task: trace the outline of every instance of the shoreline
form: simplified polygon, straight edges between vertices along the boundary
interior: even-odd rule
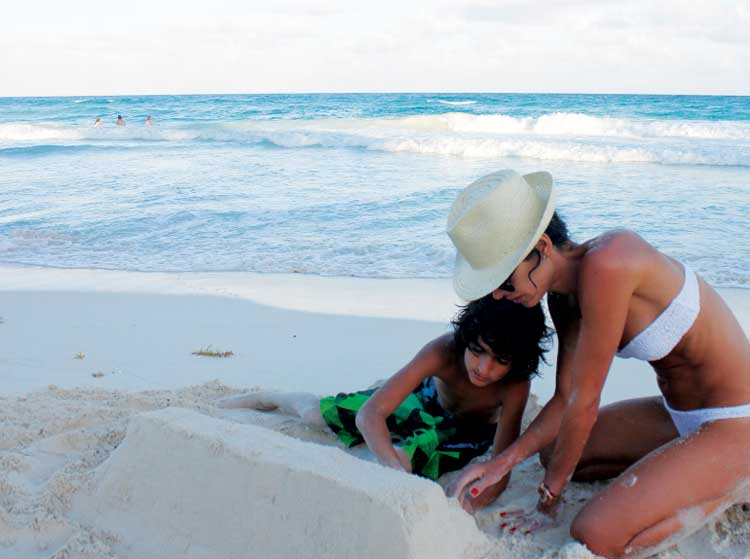
[[[161,294],[166,295],[208,295],[242,299],[287,309],[334,314],[425,320],[449,320],[457,305],[464,304],[453,292],[450,278],[368,278],[312,275],[297,273],[215,272],[149,272],[75,268],[65,268],[0,264],[0,291],[42,291]],[[436,300],[442,301],[440,308],[435,308],[429,303]]]
[[[449,279],[372,279],[312,276],[299,274],[123,272],[116,271],[0,266],[0,354],[6,374],[0,394],[21,394],[55,385],[62,388],[95,387],[123,390],[173,389],[218,380],[231,386],[307,391],[322,394],[360,389],[397,372],[427,341],[450,330],[450,321],[462,302],[454,293]],[[648,364],[635,360],[615,359],[601,399],[604,404],[624,398],[658,394],[655,378]],[[750,289],[718,288],[746,333],[750,331]],[[538,378],[534,379],[532,390],[544,403],[554,390],[555,350],[553,346]],[[210,346],[215,351],[232,351],[234,356],[222,359],[192,355]]]

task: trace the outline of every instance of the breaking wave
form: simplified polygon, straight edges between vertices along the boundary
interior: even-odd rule
[[[71,152],[71,146],[132,146],[182,142],[215,142],[245,144],[266,144],[289,149],[314,147],[325,148],[347,148],[475,158],[517,157],[544,160],[562,160],[592,162],[643,162],[686,165],[750,166],[750,121],[734,121],[638,120],[592,116],[578,113],[551,113],[536,117],[517,117],[500,114],[474,114],[453,112],[434,115],[423,115],[391,118],[207,122],[169,122],[153,127],[136,126],[95,128],[89,125],[67,125],[52,123],[0,125],[0,156],[38,156],[46,154]]]

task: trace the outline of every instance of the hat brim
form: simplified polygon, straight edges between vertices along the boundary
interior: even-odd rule
[[[508,279],[518,265],[525,259],[544,232],[552,218],[555,210],[555,201],[556,197],[551,174],[547,172],[537,172],[522,176],[526,181],[547,202],[536,230],[517,250],[494,265],[480,269],[475,269],[457,252],[455,263],[453,283],[456,292],[463,300],[472,301],[488,295]]]

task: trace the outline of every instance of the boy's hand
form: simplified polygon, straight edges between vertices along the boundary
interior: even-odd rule
[[[376,458],[381,465],[410,474],[412,473],[412,466],[409,457],[403,449],[397,446],[391,447],[394,452],[391,454],[381,454],[383,455],[376,454]]]
[[[408,473],[412,473],[412,467],[411,462],[406,452],[402,448],[398,447],[394,447],[395,452],[397,456],[401,466],[404,472]]]

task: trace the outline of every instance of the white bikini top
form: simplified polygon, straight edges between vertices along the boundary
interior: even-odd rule
[[[668,355],[692,326],[700,310],[700,294],[698,282],[695,273],[683,264],[684,274],[684,282],[681,290],[668,306],[653,322],[637,335],[621,350],[617,352],[617,357],[628,358],[635,358],[648,361],[656,361]]]

